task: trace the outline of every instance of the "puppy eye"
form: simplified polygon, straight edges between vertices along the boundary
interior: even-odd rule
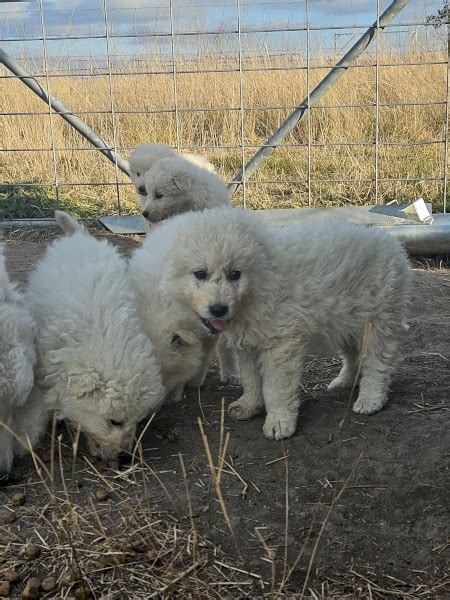
[[[159,200],[160,199],[163,197],[163,194],[159,193],[160,192],[155,192],[154,196],[155,200]]]
[[[122,428],[124,424],[125,423],[121,421],[117,421],[112,419],[111,418],[110,423],[113,427]]]
[[[241,272],[237,270],[232,270],[228,275],[228,279],[231,281],[235,281],[239,280],[241,276]]]
[[[177,334],[175,334],[172,339],[171,342],[172,346],[173,345],[183,346],[186,345],[185,341]]]
[[[207,278],[207,274],[206,270],[199,270],[193,273],[197,280],[204,280]]]
[[[136,176],[139,177],[140,177],[140,173],[138,172],[136,172]]]

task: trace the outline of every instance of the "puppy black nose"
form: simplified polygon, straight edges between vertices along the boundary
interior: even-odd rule
[[[209,306],[209,310],[212,315],[216,317],[222,317],[227,314],[228,310],[228,306],[223,305],[219,304],[214,304],[216,305],[211,305]]]
[[[146,195],[146,190],[144,186],[140,186],[138,189],[139,193],[142,195]]]
[[[143,211],[142,213],[143,217],[147,219],[149,216],[149,211],[145,210],[147,211]]]

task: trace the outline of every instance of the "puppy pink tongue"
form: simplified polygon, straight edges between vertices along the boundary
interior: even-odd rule
[[[225,331],[227,327],[227,323],[222,319],[210,319],[209,322],[213,328],[219,332],[221,332]]]

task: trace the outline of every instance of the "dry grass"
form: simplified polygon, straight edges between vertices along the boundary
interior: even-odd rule
[[[375,169],[375,71],[363,59],[359,68],[350,69],[323,98],[325,107],[312,110],[310,122],[311,138],[314,145],[311,150],[312,200],[317,205],[373,202]],[[446,93],[446,66],[438,64],[403,66],[379,67],[379,103],[395,105],[379,108],[378,174],[380,179],[441,177],[444,169],[444,143],[426,144],[421,142],[442,141],[445,135],[445,105],[404,106],[400,103],[443,101]],[[131,67],[113,78],[114,106],[116,111],[155,111],[151,114],[116,114],[114,123],[110,111],[108,77],[57,77],[51,79],[51,92],[76,112],[103,110],[105,114],[80,115],[101,136],[112,144],[115,124],[116,143],[120,149],[131,148],[144,141],[151,140],[177,145],[172,78],[169,74],[141,75],[128,73]],[[240,93],[238,73],[205,72],[217,69],[217,60],[202,57],[187,65],[180,61],[176,68],[195,68],[199,73],[178,73],[179,141],[181,148],[198,149],[213,161],[223,178],[230,179],[242,165],[240,110]],[[4,181],[18,184],[18,188],[5,194],[6,217],[36,215],[52,213],[55,203],[50,120],[47,114],[4,117],[3,137],[10,149],[27,148],[46,151],[1,153]],[[247,60],[244,66],[262,70],[244,72],[243,93],[246,110],[243,124],[245,144],[259,146],[306,95],[307,83],[303,60],[297,57],[279,59],[270,57]],[[57,149],[57,176],[61,186],[60,203],[81,216],[116,211],[116,193],[115,180],[114,167],[58,117],[54,117],[54,142]],[[246,194],[247,206],[258,208],[303,206],[308,202],[307,183],[284,183],[293,180],[306,180],[308,171],[308,152],[306,147],[285,147],[277,150],[254,176]],[[407,200],[420,194],[438,207],[443,205],[443,181],[420,181],[413,183],[398,181],[380,181],[378,190],[380,203],[394,199]],[[46,111],[43,103],[15,79],[2,80],[1,112],[22,112]],[[443,57],[408,52],[401,55],[380,55],[380,63],[429,62]],[[306,144],[308,137],[308,122],[305,118],[287,140],[285,144]],[[132,189],[128,185],[120,187],[120,200],[124,212],[135,211],[136,205]],[[327,69],[316,68],[310,72],[310,89],[326,74]],[[48,183],[48,187],[29,191],[19,186],[25,182]],[[156,61],[139,68],[154,71],[164,70],[164,65]],[[328,108],[344,104],[373,105],[365,108]],[[322,182],[322,179],[367,180],[371,181]],[[70,185],[76,183],[103,183],[100,187]],[[404,146],[383,145],[391,142],[407,142]],[[247,160],[254,151],[249,147],[244,153]],[[119,182],[128,183],[127,178],[119,173]],[[276,67],[289,67],[294,70],[270,70]],[[344,142],[366,145],[335,145]],[[242,201],[242,193],[237,193],[236,202]],[[236,67],[236,62],[230,59],[230,66]],[[129,150],[120,150],[126,157]]]

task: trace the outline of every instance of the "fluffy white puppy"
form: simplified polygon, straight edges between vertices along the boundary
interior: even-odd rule
[[[143,207],[142,214],[152,225],[176,214],[191,211],[201,211],[207,208],[230,205],[230,199],[229,192],[224,182],[215,174],[181,156],[173,156],[159,159],[145,174],[145,186],[147,197]]]
[[[57,414],[85,432],[92,453],[102,458],[110,458],[122,451],[130,451],[137,423],[161,405],[165,394],[161,379],[160,368],[151,342],[142,332],[136,309],[136,299],[129,283],[126,262],[110,243],[94,239],[67,213],[55,212],[55,218],[64,231],[74,235],[59,239],[51,245],[29,280],[27,300],[38,326],[39,382],[45,390],[45,401]]]
[[[153,143],[143,143],[135,148],[132,152],[129,159],[130,173],[130,177],[135,187],[138,198],[141,211],[144,210],[144,206],[147,198],[147,194],[145,188],[145,173],[161,158],[178,156],[172,148],[165,144]],[[212,173],[216,172],[214,166],[202,156],[190,154],[183,154],[182,156],[191,163]],[[146,219],[146,230],[150,229],[150,224]]]
[[[46,429],[48,411],[45,406],[36,401],[37,395],[30,396],[34,381],[33,369],[36,361],[35,340],[35,324],[29,312],[25,307],[23,297],[11,282],[6,271],[3,248],[0,244],[0,481],[8,478],[12,466],[13,456],[21,451],[20,443],[10,434],[7,428],[11,429],[26,445],[29,441],[33,446]]]
[[[170,293],[165,293],[160,287],[165,268],[165,256],[171,245],[171,239],[157,230],[148,236],[141,247],[134,251],[129,263],[129,275],[137,297],[138,312],[145,333],[153,342],[161,367],[163,383],[173,402],[179,400],[185,384],[201,385],[206,375],[217,340],[200,322],[191,309],[176,301]]]
[[[330,387],[351,386],[355,379],[359,384],[359,394],[352,408],[357,413],[370,414],[382,409],[387,400],[387,392],[398,357],[399,342],[405,327],[410,285],[410,270],[405,252],[395,239],[377,229],[362,227],[332,218],[281,229],[267,226],[251,213],[236,209],[213,209],[199,214],[187,213],[167,222],[166,228],[177,228],[177,243],[168,254],[162,286],[197,313],[199,320],[221,331],[225,328],[238,351],[244,395],[229,407],[230,415],[238,419],[247,419],[265,409],[267,414],[263,430],[267,438],[283,439],[295,433],[299,404],[298,389],[304,362],[309,353],[321,347],[342,353],[343,366],[337,378],[331,382]]]

